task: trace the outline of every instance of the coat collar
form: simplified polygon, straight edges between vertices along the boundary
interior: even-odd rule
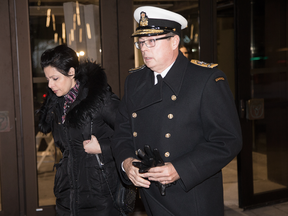
[[[178,56],[174,64],[171,68],[167,75],[165,77],[163,81],[169,86],[176,96],[178,96],[180,91],[186,70],[189,63],[188,59],[180,52],[179,52]]]
[[[139,82],[137,83],[137,87],[134,93],[131,97],[131,101],[136,107],[135,111],[146,107],[158,102],[162,101],[162,87],[164,84],[168,85],[175,95],[178,96],[179,94],[184,77],[186,69],[189,63],[188,59],[184,57],[182,53],[179,52],[178,56],[175,62],[163,80],[163,82],[156,85],[154,85],[154,76],[153,71],[148,68],[145,69],[139,78]]]
[[[80,81],[80,86],[79,93],[76,99],[68,113],[67,112],[66,121],[69,126],[76,127],[80,127],[85,124],[86,124],[87,120],[92,119],[100,112],[101,105],[105,97],[105,94],[108,89],[107,80],[106,75],[103,69],[98,65],[92,62],[88,61],[81,64],[79,68],[79,71],[76,77],[74,78]]]

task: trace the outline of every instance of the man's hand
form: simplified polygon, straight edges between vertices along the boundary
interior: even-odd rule
[[[139,173],[143,173],[147,172],[150,168],[157,166],[161,166],[164,165],[164,162],[160,155],[160,154],[157,148],[156,147],[153,151],[151,150],[149,145],[145,145],[144,150],[138,149],[138,156],[141,160],[141,162],[135,162],[131,163],[136,167],[139,168]]]
[[[91,137],[91,140],[84,140],[83,142],[83,146],[85,150],[85,152],[89,153],[90,154],[98,154],[102,153],[100,145],[97,139],[93,134]]]
[[[133,163],[131,162],[135,161],[139,161],[133,158],[126,158],[123,163],[123,167],[128,177],[131,181],[136,187],[140,187],[149,188],[150,186],[150,181],[147,180],[143,178],[143,174],[140,174],[138,170],[140,170],[131,164]]]
[[[142,174],[142,177],[147,178],[149,179],[147,180],[159,182],[164,185],[172,183],[179,179],[180,179],[180,177],[173,165],[169,162],[168,162],[163,166],[159,166],[151,168],[146,173]]]

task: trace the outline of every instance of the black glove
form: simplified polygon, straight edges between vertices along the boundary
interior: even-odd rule
[[[139,173],[143,173],[147,172],[150,168],[164,165],[164,162],[160,155],[160,154],[157,148],[155,148],[152,152],[149,145],[145,145],[144,147],[144,151],[143,151],[140,149],[138,149],[138,155],[141,160],[141,162],[132,162],[132,163],[135,167],[139,168]],[[156,185],[159,189],[161,195],[164,196],[166,195],[166,188],[172,186],[170,185],[175,184],[175,182],[168,184],[166,184],[164,185],[159,182],[155,182]]]
[[[159,183],[161,182],[155,182],[156,186],[158,186],[159,190],[161,195],[164,196],[166,195],[166,188],[171,186],[173,184],[174,185],[177,183],[175,182],[170,183],[168,184],[164,184],[166,185]]]
[[[159,151],[155,148],[152,152],[149,145],[145,145],[144,150],[138,149],[138,156],[141,160],[141,162],[132,162],[132,163],[135,167],[139,168],[139,173],[143,173],[147,172],[150,168],[164,165],[164,162],[160,155]]]

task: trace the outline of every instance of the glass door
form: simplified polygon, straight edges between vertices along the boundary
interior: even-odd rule
[[[243,13],[247,14],[247,10],[240,11],[245,5],[248,6],[250,12],[247,18],[242,21],[242,26],[246,22],[246,33],[250,32],[250,37],[240,37],[241,33],[241,26],[238,32],[239,68],[238,70],[239,86],[239,91],[241,99],[239,106],[242,119],[242,127],[244,140],[243,149],[240,155],[240,161],[239,170],[240,176],[239,183],[240,207],[247,208],[257,205],[263,205],[271,202],[280,201],[288,198],[288,147],[287,143],[288,135],[288,80],[287,53],[288,42],[287,37],[288,31],[287,21],[288,17],[287,8],[288,5],[286,0],[272,1],[274,0],[253,0],[246,3],[239,1],[239,16]],[[249,47],[243,43],[249,43],[250,47],[249,51],[243,51]],[[240,66],[241,63],[246,66]]]
[[[58,45],[65,44],[75,50],[80,59],[84,59],[88,58],[94,61],[101,63],[100,30],[99,0],[81,1],[57,1],[53,0],[47,1],[39,1],[29,0],[29,7],[30,35],[33,85],[34,110],[38,110],[41,106],[46,96],[47,85],[47,81],[41,68],[40,63],[41,54],[47,49],[52,48]],[[50,206],[55,205],[55,197],[53,192],[55,171],[54,164],[59,162],[62,156],[61,151],[55,146],[52,134],[42,134],[38,129],[38,118],[36,115],[35,120],[35,137],[36,147],[37,171],[38,193],[38,211],[43,211],[43,206]]]
[[[287,158],[288,148],[287,144],[288,116],[288,93],[287,46],[287,33],[288,27],[286,22],[288,17],[287,8],[287,1],[265,1],[253,0],[251,6],[251,72],[251,99],[248,103],[247,118],[252,120],[253,128],[252,159],[253,157],[253,192],[255,195],[272,191],[280,191],[287,188],[288,184],[288,162]]]

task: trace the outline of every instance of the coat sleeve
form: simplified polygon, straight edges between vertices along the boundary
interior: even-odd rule
[[[117,167],[118,170],[123,181],[127,184],[131,184],[131,183],[128,178],[124,171],[122,169],[121,165],[124,160],[130,157],[132,157],[136,158],[133,141],[132,132],[131,123],[129,119],[129,112],[127,108],[127,102],[128,104],[127,97],[128,93],[127,86],[129,76],[128,76],[125,82],[125,93],[120,103],[116,116],[116,120],[115,131],[112,139],[113,141],[112,147],[113,155],[115,159]]]
[[[180,158],[176,159],[172,163],[180,176],[182,185],[186,192],[218,172],[234,158],[240,151],[242,147],[242,137],[238,115],[236,109],[234,100],[224,73],[216,68],[216,72],[210,76],[202,92],[200,104],[200,115],[205,141],[197,144],[193,150]]]
[[[119,99],[115,94],[109,91],[107,91],[103,106],[101,112],[101,113],[105,127],[109,128],[105,131],[110,131],[107,136],[103,136],[103,137],[98,139],[99,144],[100,143],[102,154],[103,162],[106,163],[114,160],[113,159],[111,148],[111,144],[112,144],[111,138],[113,134],[115,121],[117,108],[118,108],[120,100]],[[96,128],[92,130],[97,130],[97,128]]]

